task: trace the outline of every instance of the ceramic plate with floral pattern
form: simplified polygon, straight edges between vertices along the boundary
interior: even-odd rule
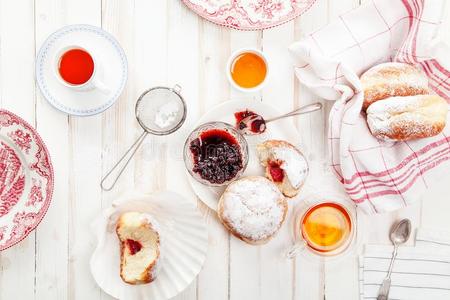
[[[0,110],[0,251],[10,247],[22,240],[38,225],[46,213],[52,197],[54,176],[49,154],[41,138],[32,126],[16,115],[6,110]]]
[[[316,0],[182,0],[188,7],[202,17],[212,22],[220,25],[242,30],[261,30],[280,25],[297,17],[310,8]]]

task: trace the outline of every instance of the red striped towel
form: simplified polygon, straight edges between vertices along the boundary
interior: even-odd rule
[[[291,46],[290,50],[295,59],[295,72],[300,81],[311,89],[318,95],[329,100],[336,100],[329,117],[329,140],[331,165],[352,200],[368,213],[377,213],[391,211],[408,205],[418,199],[424,190],[450,171],[450,119],[443,133],[435,137],[405,142],[390,143],[379,141],[372,136],[367,126],[366,119],[361,113],[363,94],[358,76],[373,65],[386,61],[399,61],[417,65],[425,71],[429,78],[432,89],[448,101],[450,100],[450,72],[444,67],[450,58],[442,43],[436,42],[435,37],[441,21],[444,10],[445,0],[373,0],[341,16],[335,21]]]

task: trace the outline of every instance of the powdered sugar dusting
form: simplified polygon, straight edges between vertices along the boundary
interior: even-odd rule
[[[151,228],[159,234],[160,234],[161,230],[161,228],[159,224],[153,216],[147,213],[140,213],[140,221],[144,224],[149,224]]]
[[[148,271],[151,277],[152,278],[156,278],[159,273],[161,269],[161,263],[164,259],[164,246],[163,241],[161,238],[161,229],[160,225],[155,218],[151,215],[147,213],[141,213],[141,222],[144,224],[148,224],[153,231],[157,233],[158,239],[159,251],[159,255],[158,259],[154,262],[154,267],[149,269]]]
[[[158,109],[155,116],[154,122],[158,127],[162,129],[173,126],[178,116],[180,111],[180,107],[178,103],[175,101],[171,101],[167,103],[158,108]]]
[[[424,73],[420,70],[413,66],[403,63],[383,63],[373,67],[366,72],[361,76],[361,80],[363,83],[363,85],[368,87],[380,84],[388,83],[392,86],[399,85],[405,85],[414,87],[419,88],[428,88],[428,79]]]
[[[370,106],[367,111],[367,121],[372,134],[379,138],[387,140],[393,140],[393,138],[401,140],[432,136],[437,134],[442,130],[445,125],[448,108],[447,102],[438,96],[432,95],[419,95],[421,96],[397,97],[393,97],[378,101]]]
[[[273,157],[281,162],[280,168],[284,171],[290,182],[293,187],[297,189],[301,187],[306,179],[308,172],[308,165],[306,159],[295,149],[288,147],[275,147],[273,150]]]
[[[365,97],[365,108],[375,101],[392,96],[409,96],[429,93],[428,83],[428,79],[422,71],[411,65],[400,63],[382,63],[370,69],[361,76]]]
[[[254,240],[262,240],[271,236],[279,229],[284,218],[286,203],[281,193],[273,183],[264,177],[252,177],[241,179],[230,184],[223,195],[223,217],[233,228],[236,232],[245,237]]]

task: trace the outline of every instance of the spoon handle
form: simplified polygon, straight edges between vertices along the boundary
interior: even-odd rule
[[[397,255],[398,245],[394,245],[394,249],[392,257],[390,263],[388,273],[381,286],[379,292],[377,299],[378,300],[388,300],[389,290],[390,292],[391,280],[391,275],[393,267],[394,261]]]
[[[379,296],[378,294],[377,300],[388,300],[388,297],[391,284],[391,279],[389,278],[385,278],[387,279],[384,279],[379,291]]]
[[[390,279],[394,263],[394,259],[395,260],[397,255],[398,245],[394,245],[394,249],[392,257],[390,263],[388,273],[386,278],[389,279]]]
[[[319,102],[318,102],[304,106],[301,107],[290,112],[274,118],[268,119],[266,119],[266,123],[273,121],[278,120],[282,118],[294,116],[308,113],[319,110],[322,108],[322,104]]]

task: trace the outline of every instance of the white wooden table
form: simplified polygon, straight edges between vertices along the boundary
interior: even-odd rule
[[[233,50],[246,46],[261,48],[269,57],[273,76],[264,91],[255,96],[283,111],[317,100],[295,80],[287,47],[306,33],[326,24],[332,18],[360,4],[358,0],[320,0],[303,16],[282,26],[262,32],[241,32],[218,27],[198,17],[177,0],[0,0],[0,106],[18,114],[35,126],[43,137],[51,153],[56,176],[54,197],[49,210],[41,225],[22,242],[0,254],[0,300],[55,299],[111,299],[95,285],[89,270],[89,261],[95,242],[89,226],[95,216],[122,192],[135,188],[145,192],[168,189],[176,191],[197,201],[185,178],[180,152],[183,140],[156,141],[150,138],[112,192],[102,192],[99,186],[100,179],[141,131],[134,118],[134,103],[144,89],[154,86],[180,84],[189,107],[188,121],[182,130],[187,131],[204,112],[218,103],[243,96],[229,87],[224,71],[226,60]],[[174,299],[182,300],[231,300],[344,299],[358,299],[357,256],[347,258],[338,268],[322,263],[313,263],[299,258],[291,262],[277,262],[265,260],[264,247],[247,246],[229,235],[218,221],[216,214],[198,201],[209,229],[210,245],[206,262],[198,278],[181,294]],[[117,103],[104,114],[86,118],[70,117],[53,109],[40,95],[34,80],[34,58],[41,44],[47,36],[65,24],[85,23],[100,26],[114,35],[123,46],[129,61],[129,79],[125,90]],[[421,203],[395,213],[368,217],[358,214],[367,225],[362,235],[369,243],[388,243],[387,232],[393,220],[405,216],[411,218],[414,226],[450,228],[450,185],[448,177],[423,196]],[[327,103],[324,112],[300,118],[293,124],[299,128],[303,140],[317,157],[326,157],[326,119],[331,104]],[[444,37],[450,40],[450,23],[448,17],[442,29]]]

